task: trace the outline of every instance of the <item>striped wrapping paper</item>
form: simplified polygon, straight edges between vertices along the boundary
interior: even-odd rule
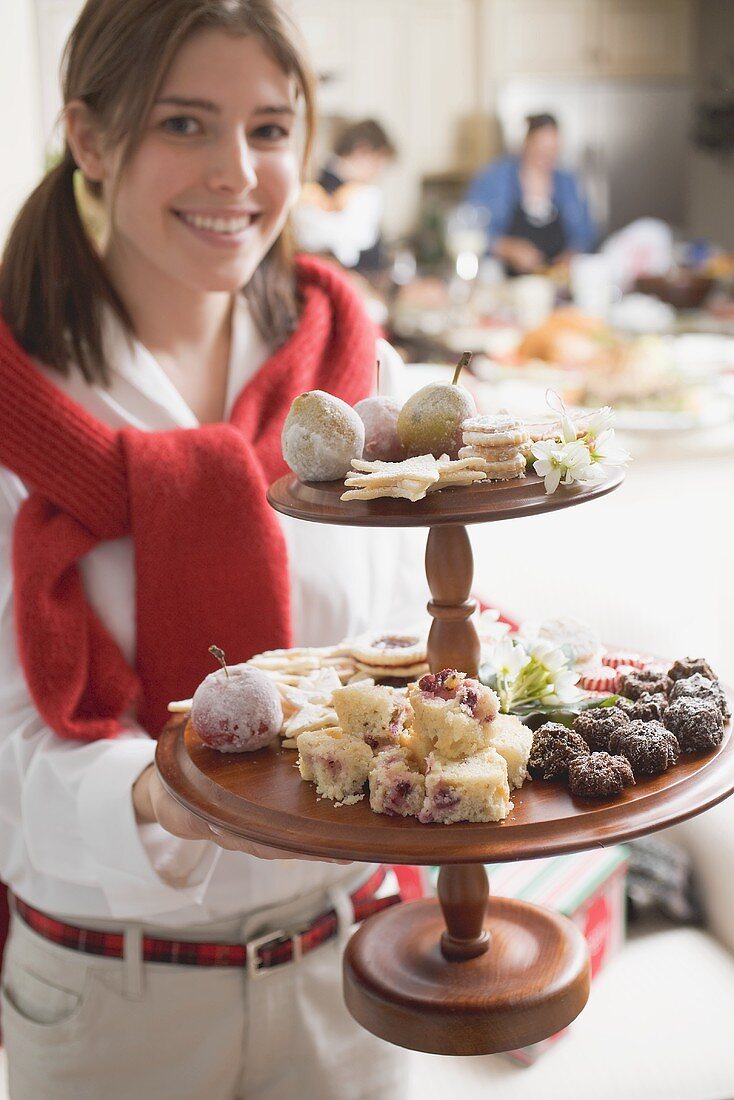
[[[548,907],[568,916],[583,932],[590,947],[592,979],[623,944],[625,928],[625,876],[628,860],[628,851],[623,845],[571,855],[487,866],[491,894],[513,897]],[[534,1062],[565,1032],[561,1032],[541,1042],[506,1053],[510,1060],[526,1065]]]

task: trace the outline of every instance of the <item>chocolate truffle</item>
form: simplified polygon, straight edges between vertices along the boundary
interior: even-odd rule
[[[667,696],[670,686],[670,681],[664,669],[652,668],[643,670],[633,669],[620,675],[619,680],[619,693],[636,701],[644,693],[662,693]]]
[[[644,692],[633,704],[630,715],[633,720],[639,720],[643,722],[661,722],[668,704],[668,698],[661,692],[654,693]]]
[[[563,778],[567,776],[569,764],[579,756],[588,754],[589,750],[587,744],[581,736],[560,723],[546,723],[535,731],[528,765],[531,775],[537,778],[548,779]]]
[[[717,678],[704,658],[699,657],[695,658],[686,657],[675,662],[668,671],[669,678],[674,681],[689,677],[696,673],[701,674],[714,682]]]
[[[617,797],[626,785],[634,785],[635,781],[630,762],[623,756],[613,756],[605,752],[594,752],[584,756],[578,757],[570,763],[568,774],[570,792],[579,797],[609,799]]]
[[[675,764],[680,756],[680,748],[675,736],[658,721],[649,721],[633,720],[614,734],[611,740],[612,751],[626,757],[632,767],[635,776],[660,774]]]
[[[586,742],[593,751],[597,750],[608,751],[610,738],[614,731],[625,725],[629,722],[629,716],[622,708],[615,706],[609,707],[593,707],[583,712],[574,720],[573,727],[574,731],[583,737]]]
[[[675,680],[670,697],[671,701],[684,697],[702,698],[715,703],[725,722],[731,717],[731,712],[728,699],[720,683],[699,673],[694,673],[691,677]]]
[[[709,752],[720,744],[723,738],[723,720],[718,708],[711,700],[691,697],[682,697],[670,703],[665,714],[664,724],[676,737],[683,753]]]

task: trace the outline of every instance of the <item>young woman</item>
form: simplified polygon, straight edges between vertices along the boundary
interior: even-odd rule
[[[283,472],[279,433],[293,397],[319,387],[353,402],[371,392],[376,337],[352,292],[333,271],[311,260],[293,260],[288,249],[288,213],[298,194],[301,144],[308,148],[314,118],[310,77],[292,31],[272,0],[88,0],[68,44],[64,84],[66,144],[62,158],[23,206],[7,244],[0,275],[0,871],[10,888],[13,913],[3,973],[2,1022],[13,1100],[119,1100],[133,1096],[192,1100],[390,1097],[404,1092],[401,1053],[359,1029],[340,1000],[340,950],[349,927],[394,889],[378,868],[302,859],[210,829],[181,810],[162,788],[152,762],[168,699],[186,697],[211,667],[208,644],[219,643],[233,661],[273,646],[325,643],[415,612],[391,537],[282,521],[265,504],[265,485]],[[376,350],[389,369],[393,352],[383,345]]]

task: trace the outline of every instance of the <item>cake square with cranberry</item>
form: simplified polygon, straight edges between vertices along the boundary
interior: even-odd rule
[[[392,687],[375,685],[370,682],[357,682],[335,690],[332,698],[341,728],[347,735],[361,739],[374,751],[393,745],[397,745],[403,728],[406,707],[404,697]]]
[[[420,813],[425,797],[425,779],[416,766],[415,760],[411,752],[404,748],[397,747],[388,749],[377,754],[370,765],[369,777],[370,805],[373,811],[393,816],[416,816]]]
[[[533,732],[514,715],[497,714],[490,724],[490,734],[489,745],[503,757],[507,765],[509,786],[512,790],[521,787],[528,774],[528,762],[533,742]]]
[[[477,681],[453,669],[445,669],[438,673],[425,675],[417,683],[409,685],[408,700],[412,709],[412,724],[417,742],[426,756],[433,750],[444,758],[457,760],[483,750],[489,746],[491,722],[499,711],[499,701],[494,692]]]
[[[425,780],[426,796],[419,816],[422,823],[486,822],[503,820],[513,807],[510,797],[507,768],[504,758],[492,747],[460,760],[448,760],[435,753],[428,755]]]
[[[304,732],[298,737],[298,766],[302,779],[316,783],[318,795],[340,802],[361,794],[368,779],[369,768],[373,758],[372,750],[361,740],[346,736],[338,726],[330,729]]]

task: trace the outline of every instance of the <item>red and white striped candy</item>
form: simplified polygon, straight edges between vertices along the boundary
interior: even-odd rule
[[[582,673],[577,684],[582,690],[600,692],[606,692],[610,693],[615,691],[617,679],[617,673],[616,669],[602,666]]]
[[[621,681],[622,677],[629,673],[640,671],[635,666],[627,665],[620,665],[615,671],[616,673],[614,690],[616,694],[621,694]]]
[[[641,655],[627,651],[613,651],[606,654],[602,657],[602,664],[611,668],[616,669],[623,665],[641,669],[645,668],[646,660]]]

